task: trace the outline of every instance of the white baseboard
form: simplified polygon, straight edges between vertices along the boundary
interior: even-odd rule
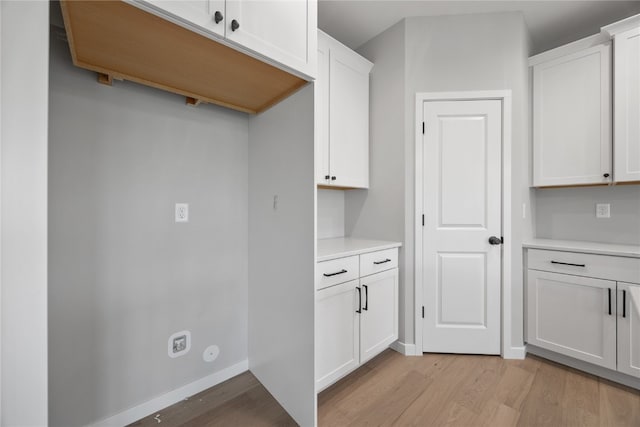
[[[392,349],[406,356],[413,356],[422,355],[422,353],[417,353],[416,350],[416,345],[414,344],[408,344],[398,341],[394,341],[390,346]]]
[[[119,427],[127,425],[167,407],[182,400],[227,380],[248,370],[248,360],[244,360],[236,364],[176,389],[129,409],[105,419],[96,422],[90,425],[92,427]]]
[[[516,359],[521,360],[525,358],[526,354],[526,346],[521,346],[519,347],[510,347],[506,348],[504,354],[501,356],[505,359]]]

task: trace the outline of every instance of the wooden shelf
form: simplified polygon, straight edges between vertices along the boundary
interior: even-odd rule
[[[102,78],[128,80],[182,95],[199,102],[207,102],[249,113],[258,113],[277,103],[305,85],[306,81],[236,50],[125,3],[121,1],[84,1],[62,0],[61,6],[74,65],[99,73]]]

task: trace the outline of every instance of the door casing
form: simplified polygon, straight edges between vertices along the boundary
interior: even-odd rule
[[[512,173],[511,168],[511,145],[512,97],[510,89],[497,91],[434,92],[416,92],[415,125],[415,190],[414,273],[414,338],[416,355],[422,355],[423,343],[423,321],[422,317],[423,295],[423,269],[422,264],[423,250],[422,220],[423,208],[423,130],[422,126],[423,116],[423,106],[424,102],[440,101],[500,100],[502,105],[502,228],[504,235],[501,272],[501,357],[521,359],[525,353],[512,348],[511,341],[512,321],[511,298],[512,300],[511,283],[512,244],[510,236],[512,227],[511,208]]]

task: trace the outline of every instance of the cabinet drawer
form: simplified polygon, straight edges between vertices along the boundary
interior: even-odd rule
[[[366,276],[379,272],[395,268],[398,266],[398,249],[395,248],[385,250],[368,253],[360,255],[360,276]]]
[[[527,257],[528,267],[530,269],[604,279],[628,282],[633,283],[640,283],[640,259],[602,255],[555,251],[549,250],[529,249]]]
[[[358,257],[357,255],[317,263],[316,274],[316,288],[317,290],[321,289],[351,280],[358,279],[359,275],[359,268]]]

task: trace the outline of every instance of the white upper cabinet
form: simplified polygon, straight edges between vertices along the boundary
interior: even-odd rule
[[[585,48],[562,47],[529,59],[533,69],[533,185],[537,187],[597,184],[606,184],[612,181],[611,107],[610,44],[605,43]]]
[[[125,0],[130,3],[197,32],[207,37],[212,38],[242,51],[307,79],[312,79],[316,77],[317,23],[317,0],[195,0],[189,1],[167,0]]]
[[[368,188],[369,184],[369,74],[374,64],[327,35],[318,31],[318,42],[317,115],[318,119],[317,140],[317,181],[318,185],[346,188]]]
[[[317,16],[317,1],[305,0],[226,0],[226,38],[252,51],[283,64],[308,76],[316,76]]]
[[[225,10],[225,0],[186,0],[182,1],[170,0],[148,0],[147,3],[155,7],[172,15],[177,19],[182,20],[223,37],[225,28],[224,22]]]
[[[618,182],[640,181],[640,15],[603,28],[603,30],[612,36],[614,49],[614,132],[614,179]]]

